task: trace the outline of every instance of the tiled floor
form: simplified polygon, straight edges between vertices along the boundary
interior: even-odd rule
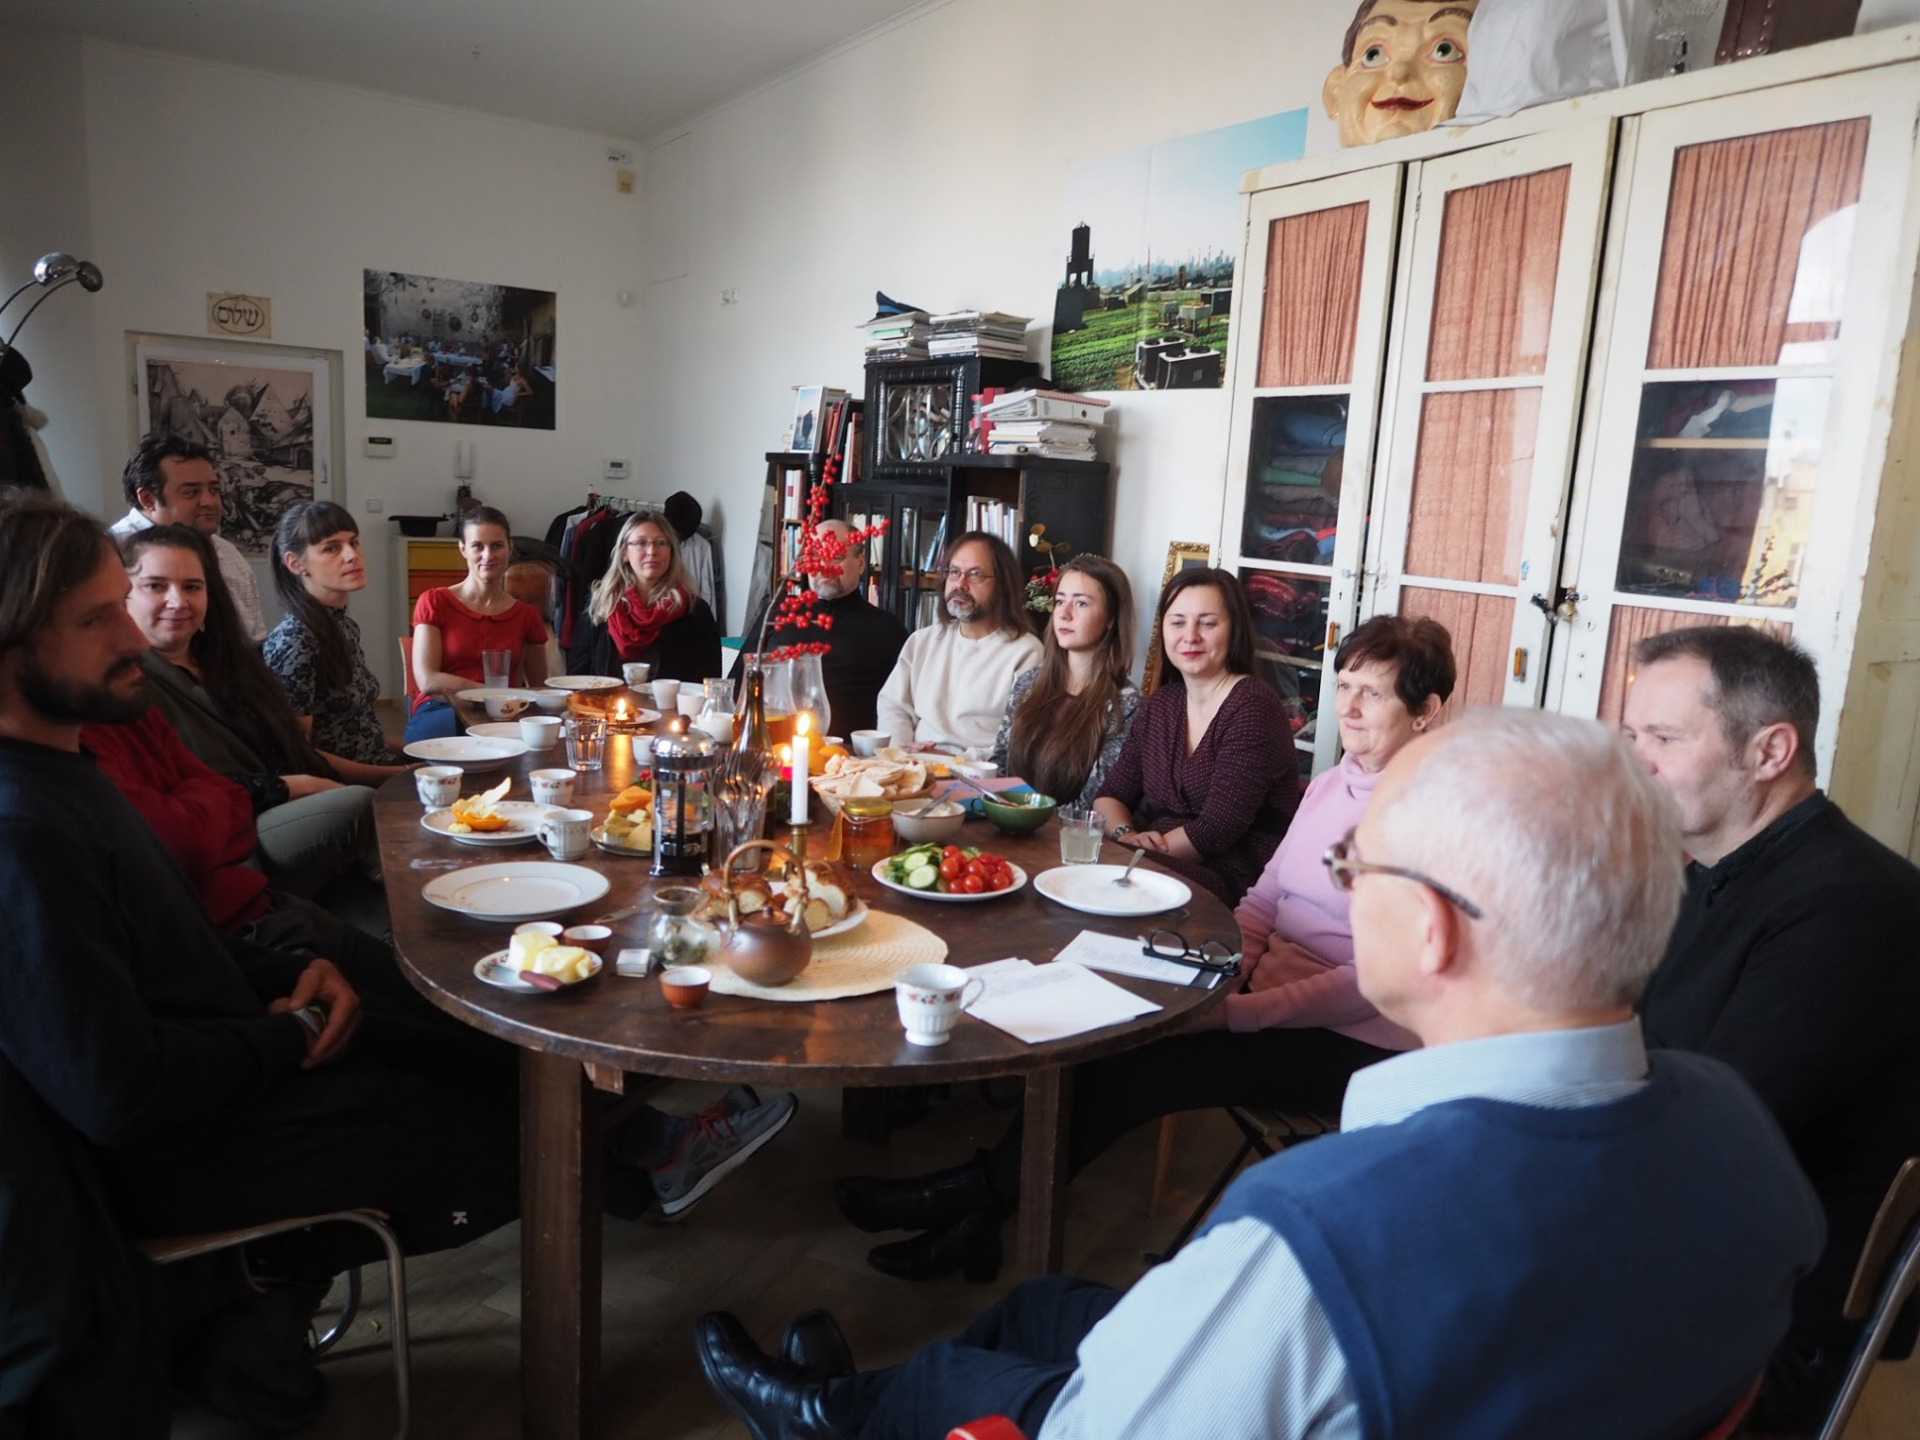
[[[978,1287],[958,1278],[918,1287],[891,1281],[864,1265],[864,1251],[874,1241],[841,1223],[828,1192],[833,1177],[856,1172],[908,1173],[953,1161],[996,1138],[1006,1118],[968,1088],[882,1148],[840,1139],[837,1092],[804,1092],[801,1113],[786,1132],[677,1226],[607,1221],[605,1234],[604,1435],[615,1440],[746,1440],[700,1379],[689,1342],[694,1318],[706,1309],[735,1309],[770,1347],[794,1312],[822,1304],[839,1316],[862,1364],[891,1362],[928,1340],[951,1334],[1013,1279]],[[513,1226],[456,1252],[409,1263],[415,1394],[413,1435],[421,1440],[510,1440],[520,1434],[517,1362],[518,1228]],[[1232,1147],[1231,1130],[1217,1112],[1184,1125],[1168,1212],[1153,1220],[1144,1213],[1156,1132],[1142,1129],[1103,1158],[1073,1187],[1068,1249],[1069,1269],[1123,1285],[1144,1271],[1143,1254],[1165,1243]],[[302,1440],[366,1440],[390,1433],[393,1402],[384,1336],[384,1286],[370,1270],[367,1309],[325,1369],[334,1388],[329,1410]],[[1920,1435],[1920,1369],[1883,1365],[1846,1440],[1911,1440]],[[181,1418],[175,1440],[231,1440],[231,1428],[200,1414]],[[716,1092],[682,1085],[661,1097],[666,1109],[696,1109]]]

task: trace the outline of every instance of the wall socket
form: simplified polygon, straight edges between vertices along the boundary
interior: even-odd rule
[[[625,167],[632,165],[632,156],[629,149],[614,147],[609,147],[606,152],[606,158],[609,164]]]
[[[603,478],[610,480],[623,481],[630,477],[630,464],[628,460],[623,458],[606,458],[603,463]]]

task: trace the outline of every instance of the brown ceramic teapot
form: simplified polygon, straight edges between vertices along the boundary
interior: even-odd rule
[[[721,957],[736,974],[751,984],[772,988],[792,982],[811,962],[812,939],[804,921],[807,875],[789,851],[770,841],[760,840],[742,844],[729,853],[722,868],[722,881],[728,896],[727,915],[718,923],[722,934]],[[792,914],[770,907],[743,914],[733,887],[732,866],[737,859],[756,848],[772,851],[771,859],[785,862],[788,887],[797,887],[802,903]]]

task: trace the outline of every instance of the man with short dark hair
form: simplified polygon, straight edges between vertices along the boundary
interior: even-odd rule
[[[1056,1276],[1027,1283],[979,1317],[960,1340],[930,1346],[895,1368],[855,1374],[843,1341],[821,1311],[795,1321],[781,1359],[763,1355],[735,1316],[703,1316],[695,1340],[707,1380],[758,1440],[923,1440],[985,1413],[1005,1414],[1036,1440],[1127,1440],[1175,1435],[1274,1440],[1363,1436],[1700,1436],[1741,1398],[1787,1326],[1791,1287],[1820,1249],[1819,1209],[1772,1119],[1736,1074],[1704,1056],[1646,1053],[1632,1006],[1671,926],[1682,888],[1680,839],[1672,805],[1620,742],[1592,721],[1485,706],[1404,748],[1387,767],[1358,831],[1326,854],[1335,885],[1349,891],[1360,993],[1425,1045],[1357,1072],[1346,1093],[1341,1132],[1284,1152],[1242,1173],[1196,1240],[1126,1293]]]
[[[920,627],[908,638],[879,696],[877,725],[895,745],[922,744],[986,750],[994,744],[1015,677],[1039,664],[1043,649],[1024,616],[1024,589],[1015,555],[1001,538],[979,531],[962,534],[948,552],[940,624]]]
[[[1820,716],[1817,672],[1807,654],[1754,628],[1726,626],[1679,630],[1642,641],[1625,704],[1624,733],[1679,805],[1690,864],[1679,924],[1639,1006],[1650,1043],[1710,1055],[1732,1066],[1753,1086],[1778,1120],[1825,1208],[1829,1237],[1823,1259],[1798,1287],[1793,1328],[1769,1373],[1753,1428],[1793,1434],[1814,1430],[1843,1377],[1860,1326],[1840,1315],[1844,1296],[1874,1214],[1899,1165],[1920,1148],[1920,871],[1852,824],[1817,788],[1812,745]],[[1911,1325],[1892,1353],[1906,1354]]]
[[[209,450],[177,435],[154,431],[141,439],[123,470],[123,490],[130,511],[111,527],[111,534],[118,539],[154,525],[185,524],[208,536],[234,604],[249,638],[259,643],[267,633],[257,581],[241,550],[218,533],[223,513],[219,475]]]

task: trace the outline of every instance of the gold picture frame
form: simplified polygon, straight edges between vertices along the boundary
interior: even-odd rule
[[[1209,567],[1213,564],[1211,543],[1174,541],[1169,544],[1160,590],[1156,594],[1151,620],[1158,615],[1160,601],[1174,576],[1184,570]],[[1159,686],[1162,672],[1163,650],[1158,633],[1149,634],[1143,686],[1143,693],[1151,695]]]

